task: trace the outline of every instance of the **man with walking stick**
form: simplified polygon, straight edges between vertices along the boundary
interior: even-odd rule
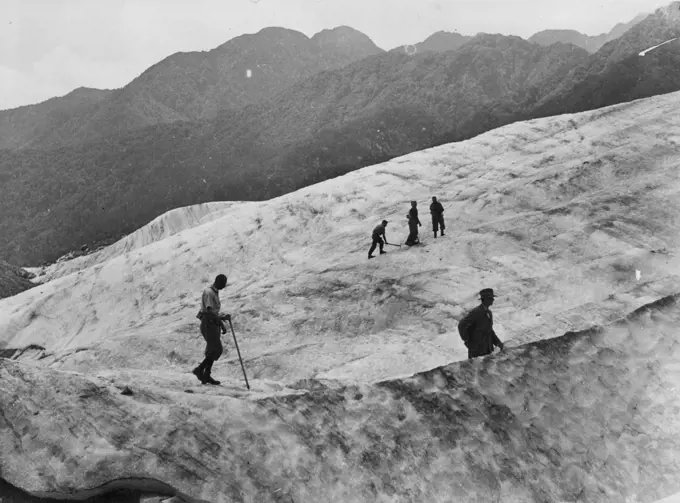
[[[202,295],[201,308],[197,316],[201,321],[200,330],[202,335],[206,342],[206,348],[204,354],[205,358],[201,364],[193,370],[193,374],[204,384],[220,385],[220,381],[215,380],[211,376],[212,364],[219,359],[223,352],[223,348],[220,333],[225,334],[226,328],[224,321],[231,323],[231,316],[228,314],[220,314],[221,303],[219,297],[219,291],[224,289],[227,284],[227,277],[223,274],[219,274],[212,285],[205,289]]]
[[[224,289],[227,285],[227,277],[223,274],[219,274],[212,285],[204,290],[202,297],[201,308],[197,316],[201,321],[201,333],[206,341],[205,358],[203,362],[193,370],[193,374],[204,384],[220,385],[220,381],[215,380],[211,376],[212,365],[224,353],[220,335],[227,332],[225,321],[229,323],[246,383],[247,388],[250,389],[245,370],[231,320],[231,314],[220,314],[221,304],[219,297],[219,291]]]

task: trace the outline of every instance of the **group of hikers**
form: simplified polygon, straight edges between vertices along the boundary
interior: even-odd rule
[[[227,332],[225,322],[231,322],[231,315],[221,313],[220,291],[226,288],[228,280],[224,274],[219,274],[211,285],[203,291],[200,310],[196,317],[201,320],[200,331],[206,343],[203,360],[192,372],[202,384],[220,385],[220,382],[211,377],[212,366],[222,355],[224,349],[221,340],[221,335]],[[480,304],[467,313],[458,324],[458,332],[468,351],[468,359],[491,354],[496,346],[504,352],[504,344],[498,337],[493,329],[493,317],[490,308],[496,298],[492,288],[484,288],[479,292]],[[418,217],[417,202],[412,200],[410,210],[407,216],[409,223],[409,234],[406,244],[410,246],[419,243],[418,228],[421,224]],[[443,206],[433,196],[430,208],[435,239],[440,227],[442,237],[444,233]],[[373,241],[368,258],[373,258],[372,254],[379,244],[381,254],[385,253],[382,246],[387,242],[385,235],[385,226],[389,223],[385,220],[373,230]]]
[[[417,201],[411,201],[411,208],[406,216],[409,228],[409,234],[405,243],[408,246],[420,244],[418,227],[422,226],[418,216]],[[380,254],[384,254],[384,244],[388,244],[386,236],[386,227],[389,222],[384,219],[379,225],[374,228],[372,235],[372,244],[367,255],[369,259],[374,258],[373,253],[378,246]],[[430,207],[434,237],[437,238],[437,234],[441,227],[441,236],[444,236],[445,225],[443,216],[444,208],[434,195]]]

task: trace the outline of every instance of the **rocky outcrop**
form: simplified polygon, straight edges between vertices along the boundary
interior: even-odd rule
[[[35,276],[21,268],[12,265],[2,261],[0,261],[0,298],[10,297],[35,286],[30,280]]]
[[[181,500],[174,496],[160,495],[153,493],[148,493],[142,490],[134,488],[120,488],[124,486],[138,487],[140,484],[127,481],[119,482],[108,484],[96,491],[98,495],[85,498],[83,494],[79,494],[78,503],[174,503]],[[75,499],[58,499],[46,497],[41,497],[30,494],[12,485],[0,478],[0,493],[3,503],[72,503]]]

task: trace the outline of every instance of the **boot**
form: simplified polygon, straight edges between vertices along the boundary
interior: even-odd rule
[[[373,256],[373,255],[368,255],[368,259],[376,258]]]
[[[218,385],[222,384],[218,381],[214,379],[209,375],[207,376],[206,377],[206,383],[213,385]]]
[[[437,231],[434,231],[434,238],[437,238]]]
[[[220,383],[221,382],[217,381],[211,377],[212,362],[205,368],[204,375],[204,382],[212,385],[219,385]]]
[[[380,253],[381,254],[386,254],[386,251],[381,250]]]
[[[206,383],[203,372],[204,369],[199,365],[199,366],[195,368],[192,372],[202,384]]]
[[[203,376],[203,383],[206,384],[218,385],[221,383],[215,380],[211,377],[211,373],[212,367],[214,360],[208,359],[206,357],[206,363],[204,367]]]
[[[446,235],[444,233],[444,231],[442,228],[441,235],[442,236]]]

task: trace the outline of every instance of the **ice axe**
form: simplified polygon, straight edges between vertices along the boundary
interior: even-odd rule
[[[232,323],[230,317],[228,320],[232,334],[235,344],[242,369],[246,384],[248,390],[251,390],[250,389],[245,369],[241,356],[238,344],[235,335]]]
[[[392,246],[402,247],[401,246],[400,244],[386,243],[384,243]]]

